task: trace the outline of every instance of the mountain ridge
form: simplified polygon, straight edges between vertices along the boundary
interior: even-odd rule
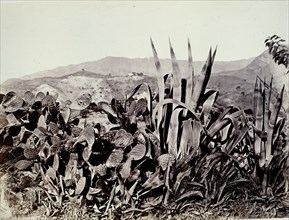
[[[106,74],[110,74],[114,76],[122,75],[126,75],[132,72],[141,72],[144,74],[152,76],[156,73],[156,69],[154,64],[154,60],[152,57],[146,58],[133,58],[117,57],[110,56],[94,61],[90,61],[84,62],[77,64],[71,64],[66,66],[62,66],[51,69],[38,72],[26,75],[18,79],[26,80],[50,76],[53,77],[60,77],[65,76],[83,69],[87,71],[105,75]],[[214,66],[213,72],[217,73],[221,71],[237,70],[245,66],[251,62],[255,58],[247,58],[249,59],[244,59],[232,61],[215,61]],[[171,72],[171,59],[160,59],[162,66],[163,72]],[[195,72],[199,72],[201,68],[204,61],[194,61]],[[187,65],[187,60],[178,60],[181,70],[185,70]]]

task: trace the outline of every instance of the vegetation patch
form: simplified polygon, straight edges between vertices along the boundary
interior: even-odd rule
[[[282,106],[284,89],[273,93],[272,82],[257,78],[254,89],[254,104],[245,110],[235,106],[224,106],[216,105],[219,92],[207,89],[216,53],[211,50],[199,76],[195,78],[190,45],[188,41],[188,67],[186,72],[180,72],[174,51],[171,45],[172,74],[164,74],[154,45],[151,41],[157,74],[157,91],[148,83],[142,82],[129,93],[115,93],[110,101],[92,102],[92,95],[85,93],[74,100],[61,103],[57,101],[58,96],[40,92],[36,94],[28,91],[22,96],[12,91],[0,96],[1,109],[0,114],[0,156],[1,170],[4,174],[6,187],[0,198],[9,200],[10,206],[14,206],[14,216],[37,213],[42,216],[51,217],[80,218],[87,219],[92,217],[122,219],[131,218],[157,218],[186,219],[197,218],[212,219],[218,216],[245,217],[276,217],[288,215],[289,159],[288,131],[285,130],[286,118],[279,114]],[[97,118],[89,118],[96,114],[106,115],[107,124]],[[141,97],[138,93],[142,87],[146,92]]]

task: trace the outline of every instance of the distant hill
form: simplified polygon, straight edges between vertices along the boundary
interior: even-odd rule
[[[51,70],[44,71],[26,76],[20,79],[12,79],[8,80],[1,85],[1,91],[5,93],[12,90],[24,95],[25,91],[30,90],[35,92],[40,91],[54,93],[59,93],[59,100],[63,101],[69,99],[74,99],[79,95],[87,92],[91,93],[94,101],[108,100],[116,92],[127,93],[142,82],[148,82],[152,87],[154,91],[156,87],[156,72],[153,60],[152,58],[142,59],[133,59],[112,57],[108,57],[97,61],[89,62],[61,67]],[[216,61],[213,67],[213,71],[208,87],[220,91],[218,102],[224,105],[236,105],[246,109],[252,106],[254,84],[256,75],[269,81],[271,74],[274,78],[274,88],[279,92],[284,83],[289,85],[289,78],[284,67],[276,65],[272,60],[269,53],[266,51],[257,57],[243,60],[223,62]],[[171,61],[168,59],[161,59],[162,70],[167,73],[171,71]],[[180,69],[184,71],[187,67],[187,61],[178,61]],[[203,62],[194,62],[195,72],[198,73]],[[132,76],[131,72],[144,73],[140,76]],[[288,92],[283,99],[288,101]],[[285,108],[288,108],[288,102],[284,101]]]
[[[87,71],[93,73],[97,73],[105,75],[109,74],[113,76],[127,75],[128,73],[135,72],[141,72],[146,75],[153,76],[156,74],[156,70],[153,58],[137,58],[133,59],[120,57],[107,57],[96,61],[86,62],[78,64],[71,65],[60,67],[54,68],[56,69],[47,70],[24,76],[25,77],[20,78],[24,80],[46,77],[62,77],[82,70]],[[246,66],[251,62],[252,62],[253,58],[241,60],[233,61],[215,61],[213,72],[230,71],[237,70],[242,68]],[[171,71],[171,59],[160,59],[163,71],[167,73]],[[202,65],[205,62],[197,61],[193,63],[197,73],[200,70]],[[180,70],[185,70],[187,67],[187,61],[183,60],[179,60]]]

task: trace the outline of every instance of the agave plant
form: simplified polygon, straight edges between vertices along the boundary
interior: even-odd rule
[[[255,177],[262,185],[263,193],[270,194],[273,189],[271,187],[275,188],[275,194],[276,192],[276,185],[280,178],[285,181],[280,182],[288,185],[288,181],[286,173],[288,169],[288,144],[286,145],[285,135],[283,130],[285,123],[285,119],[279,116],[283,101],[284,85],[281,91],[277,96],[274,104],[272,104],[273,95],[272,94],[273,90],[272,85],[272,77],[269,86],[264,79],[264,81],[257,77],[256,80],[254,94],[254,109],[255,123],[253,126],[255,132],[254,151],[257,159],[255,171]],[[273,173],[279,170],[277,174],[273,178]],[[285,188],[285,192],[288,192],[288,186]]]

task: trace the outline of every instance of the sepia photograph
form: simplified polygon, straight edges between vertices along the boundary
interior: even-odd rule
[[[174,220],[259,219],[288,219],[289,212],[289,0],[214,0],[160,1],[146,0],[141,1],[67,0],[0,0],[0,220],[73,219],[141,220],[168,219]]]

